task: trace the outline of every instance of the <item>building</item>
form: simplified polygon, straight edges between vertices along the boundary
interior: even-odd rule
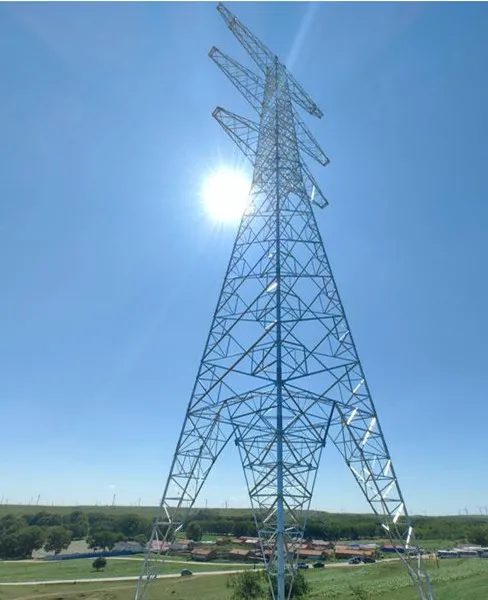
[[[298,549],[296,552],[298,558],[306,560],[308,559],[313,560],[321,560],[328,555],[328,550],[304,549]]]
[[[488,548],[484,548],[480,546],[471,546],[467,547],[462,547],[456,548],[449,550],[439,550],[437,553],[437,558],[488,558]]]
[[[205,562],[212,560],[216,558],[216,550],[212,549],[198,548],[191,551],[191,559],[196,561]]]
[[[216,546],[218,542],[218,539],[217,541],[207,540],[201,540],[203,541],[195,542],[195,545],[208,547],[212,546]]]
[[[264,556],[263,554],[261,550],[262,549],[256,549],[255,551],[251,551],[250,554],[249,558],[259,561],[267,561],[271,560],[273,556],[273,552],[272,551],[267,549],[264,551]]]
[[[248,546],[257,547],[261,544],[259,538],[241,537],[240,539],[242,544]]]
[[[116,552],[121,552],[119,551],[137,553],[144,552],[145,548],[139,543],[135,541],[118,541],[114,546],[113,551]]]
[[[459,558],[478,558],[480,553],[481,547],[462,547],[460,548],[454,548],[454,552],[458,552]]]
[[[455,558],[455,559],[459,558],[459,554],[457,551],[451,550],[439,550],[437,553],[437,557],[441,559],[448,558]]]
[[[400,546],[396,547],[389,545],[385,545],[381,547],[381,552],[386,553],[396,553],[396,552],[400,553],[404,553],[405,551],[404,547]]]
[[[166,542],[155,540],[151,541],[150,550],[152,552],[165,552],[170,549],[169,548],[169,544]]]
[[[307,547],[310,549],[328,549],[332,547],[334,545],[329,542],[324,540],[316,539],[312,539],[307,543]]]
[[[195,544],[193,541],[185,539],[181,540],[177,540],[171,544],[170,549],[171,551],[176,552],[181,552],[190,551],[194,548]]]
[[[247,549],[233,549],[229,550],[228,555],[227,555],[229,559],[236,560],[245,561],[250,559],[252,554],[251,550]]]
[[[356,548],[349,546],[336,546],[334,552],[336,558],[341,559],[349,559],[356,556],[369,557],[374,557],[376,553],[375,549],[364,549]]]

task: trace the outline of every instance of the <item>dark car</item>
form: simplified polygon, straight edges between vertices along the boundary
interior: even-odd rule
[[[348,560],[348,563],[351,564],[360,564],[362,561],[362,557],[358,556],[355,556]]]
[[[363,562],[366,563],[374,563],[376,562],[375,558],[367,556],[363,557]]]
[[[188,576],[193,575],[193,572],[191,570],[187,569],[182,569],[180,573],[181,576]]]
[[[322,562],[317,562],[313,564],[313,567],[316,568],[324,568],[325,564]]]
[[[298,562],[297,565],[297,569],[308,569],[309,567],[309,565],[307,563],[303,562]]]

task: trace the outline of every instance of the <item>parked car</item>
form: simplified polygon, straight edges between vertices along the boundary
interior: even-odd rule
[[[180,573],[181,576],[188,576],[193,575],[193,572],[189,569],[182,569]]]
[[[309,567],[309,565],[307,563],[303,562],[298,562],[297,565],[297,569],[308,569]]]
[[[358,556],[355,556],[348,560],[348,563],[351,564],[360,564],[362,561],[362,557]]]
[[[322,562],[317,562],[313,564],[313,567],[316,568],[322,568],[326,565]]]
[[[362,560],[363,560],[364,563],[374,563],[376,562],[375,558],[367,556],[364,556]]]

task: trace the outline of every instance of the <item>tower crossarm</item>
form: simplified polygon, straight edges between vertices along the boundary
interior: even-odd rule
[[[259,135],[259,125],[255,122],[231,112],[221,107],[217,107],[212,114],[226,132],[243,153],[250,161],[254,166]],[[327,206],[328,202],[306,164],[301,160],[300,165],[302,173],[302,179],[300,183],[301,188],[296,191],[306,197],[320,208]],[[298,139],[298,145],[302,150],[307,151],[304,142]]]
[[[306,164],[305,164],[302,159],[301,164],[302,177],[304,188],[304,192],[306,197],[314,204],[320,208],[324,208],[328,205],[328,201],[322,192],[318,184],[310,172]]]
[[[293,114],[295,122],[296,135],[299,147],[308,155],[320,164],[324,166],[328,165],[330,161],[312,134],[299,115],[297,110],[293,109]]]
[[[269,68],[272,68],[277,58],[271,50],[253,34],[220,2],[217,8],[229,28],[254,61],[265,74]],[[323,117],[323,113],[309,95],[288,70],[284,67],[287,73],[289,89],[291,98],[308,113],[319,118]]]
[[[208,55],[212,60],[223,72],[240,92],[243,96],[260,115],[264,96],[264,80],[259,76],[222,52],[217,47],[212,47]]]
[[[231,31],[241,44],[246,50],[254,61],[265,74],[267,69],[273,66],[275,58],[274,53],[245,26],[237,18],[223,3],[218,2],[217,9]]]
[[[259,133],[259,125],[255,122],[235,114],[221,107],[217,107],[212,114],[212,115],[236,144],[253,165],[254,164]]]

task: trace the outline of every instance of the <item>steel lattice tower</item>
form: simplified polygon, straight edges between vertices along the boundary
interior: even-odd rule
[[[298,115],[298,108],[320,118],[323,114],[279,59],[220,3],[218,11],[261,71],[259,76],[213,47],[209,55],[259,114],[259,122],[246,119],[219,107],[212,114],[254,166],[250,202],[242,218],[171,467],[136,593],[136,600],[145,599],[150,583],[158,576],[164,554],[184,522],[217,458],[232,438],[239,451],[263,553],[272,550],[267,570],[274,599],[285,600],[285,575],[296,573],[296,549],[302,539],[322,451],[328,441],[338,449],[374,512],[380,516],[385,533],[397,549],[422,600],[433,599],[430,583],[421,555],[416,550],[412,528],[387,447],[315,219],[312,203],[324,208],[328,204],[301,156],[306,154],[325,166],[329,161]]]

